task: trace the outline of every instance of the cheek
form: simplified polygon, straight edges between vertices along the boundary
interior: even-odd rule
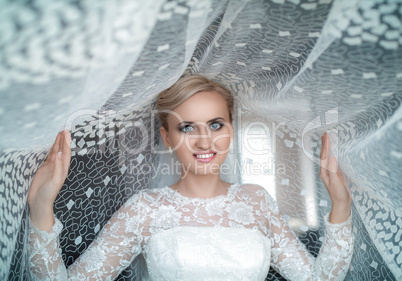
[[[221,134],[214,136],[213,140],[212,141],[212,145],[219,151],[225,152],[228,148],[230,145],[230,137],[229,133],[224,133],[226,134]]]
[[[175,131],[174,133],[170,133],[170,140],[171,142],[177,149],[182,146],[185,141],[184,142],[184,138],[183,134],[177,131],[177,132]]]
[[[172,138],[171,137],[172,142],[174,145],[177,156],[181,159],[182,155],[186,156],[187,155],[192,155],[188,153],[191,152],[193,152],[193,146],[194,138],[187,137],[184,135],[179,133]]]

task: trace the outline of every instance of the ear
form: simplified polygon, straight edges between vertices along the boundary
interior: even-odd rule
[[[166,147],[167,148],[169,148],[170,144],[168,133],[168,131],[162,126],[161,125],[160,132],[161,136]]]

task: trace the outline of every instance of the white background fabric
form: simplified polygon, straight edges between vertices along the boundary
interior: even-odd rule
[[[322,216],[330,209],[330,201],[318,177],[319,135],[330,130],[332,141],[337,144],[334,150],[353,196],[355,246],[352,264],[346,280],[401,280],[402,193],[400,189],[402,153],[400,142],[402,135],[402,72],[401,1],[303,1],[295,0],[249,1],[75,1],[10,1],[0,0],[0,256],[0,279],[20,280],[26,268],[26,197],[32,176],[42,162],[58,130],[71,129],[73,140],[73,154],[70,174],[55,203],[55,212],[66,227],[62,232],[61,241],[66,265],[70,264],[83,252],[112,214],[135,192],[145,187],[155,186],[162,179],[153,177],[145,168],[160,163],[158,154],[152,153],[159,141],[153,111],[154,99],[159,92],[174,83],[183,73],[200,73],[228,85],[236,97],[237,115],[248,115],[268,125],[272,139],[271,148],[274,165],[276,199],[281,209],[297,227],[301,238],[312,252],[317,252],[323,232]],[[232,159],[241,159],[243,147],[240,138],[246,129],[239,126],[235,148],[231,153]],[[120,278],[130,280],[135,274],[135,263]],[[232,170],[233,176],[242,179],[242,174]],[[317,219],[309,222],[313,210]],[[270,280],[278,278],[271,271]]]

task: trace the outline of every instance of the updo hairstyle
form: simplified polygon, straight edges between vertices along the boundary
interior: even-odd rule
[[[232,114],[233,116],[234,99],[229,89],[220,83],[215,81],[212,81],[201,75],[197,74],[193,74],[181,78],[170,87],[160,93],[157,98],[157,108],[159,112],[159,120],[161,125],[168,131],[168,124],[167,120],[169,115],[169,111],[173,110],[195,94],[201,92],[215,92],[221,95],[226,102],[229,114],[230,123],[233,119]]]

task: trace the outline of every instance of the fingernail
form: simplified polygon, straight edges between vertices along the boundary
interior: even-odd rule
[[[61,161],[62,157],[62,152],[60,152],[62,151],[58,152],[58,159],[60,159]]]

